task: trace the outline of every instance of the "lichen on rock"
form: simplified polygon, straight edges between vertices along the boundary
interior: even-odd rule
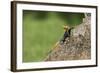
[[[73,29],[70,37],[66,38],[66,40],[64,44],[60,44],[59,42],[59,45],[55,48],[54,49],[50,54],[49,53],[45,60],[46,61],[55,61],[70,60],[80,60],[91,59],[91,25],[90,27],[91,23],[90,24],[91,20],[91,17],[90,16],[88,17],[83,19],[83,23],[77,26]]]

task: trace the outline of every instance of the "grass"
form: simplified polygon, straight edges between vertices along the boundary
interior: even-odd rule
[[[62,36],[64,32],[62,26],[62,25],[66,23],[62,21],[56,16],[56,13],[52,13],[52,11],[48,16],[48,18],[42,20],[36,19],[31,14],[29,15],[24,16],[23,23],[23,62],[32,62],[37,61],[35,62],[39,61],[43,61],[46,57],[48,54],[48,53],[56,42],[59,41]]]

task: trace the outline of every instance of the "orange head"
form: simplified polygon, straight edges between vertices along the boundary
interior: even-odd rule
[[[71,27],[67,26],[64,26],[66,25],[63,26],[64,30],[67,30]]]

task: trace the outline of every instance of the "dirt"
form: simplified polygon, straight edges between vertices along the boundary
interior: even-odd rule
[[[48,55],[45,60],[46,61],[55,61],[70,60],[80,60],[91,59],[91,31],[90,24],[91,26],[90,21],[91,21],[90,17],[91,19],[90,15],[89,17],[83,19],[83,23],[77,26],[72,30],[71,35],[70,37],[66,38],[66,40],[64,44],[59,43],[56,48],[55,47],[53,51],[52,49],[52,52],[48,54]]]

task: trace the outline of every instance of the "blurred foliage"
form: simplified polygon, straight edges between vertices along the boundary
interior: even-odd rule
[[[57,18],[59,18],[65,22],[66,22],[67,25],[72,26],[77,25],[82,23],[83,18],[85,18],[84,13],[79,13],[65,12],[53,12],[57,14],[54,14],[59,17]],[[34,19],[42,20],[48,18],[48,17],[50,14],[50,12],[46,11],[26,11],[28,10],[24,11],[25,16],[24,14],[25,17],[28,13],[29,16],[29,13],[32,17],[33,15],[33,19],[36,18]]]
[[[73,26],[76,25],[81,24],[84,17],[85,17],[83,13],[73,13],[69,12],[71,13],[61,12],[63,13],[59,13],[59,18],[60,16],[62,20],[66,21],[69,26]]]
[[[80,24],[81,24],[83,20],[84,16],[84,14],[80,13],[81,14],[73,13],[69,13],[67,21],[68,19],[69,23],[70,24],[74,24],[72,25],[77,24],[75,25]]]
[[[79,24],[82,23],[82,19],[84,18],[84,13],[72,13],[62,12],[58,12],[42,11],[37,11],[23,10],[23,62],[30,62],[39,61],[43,61],[45,57],[46,57],[48,53],[56,42],[60,40],[60,39],[63,35],[64,31],[63,32],[63,27],[61,26],[65,25],[74,26]]]

